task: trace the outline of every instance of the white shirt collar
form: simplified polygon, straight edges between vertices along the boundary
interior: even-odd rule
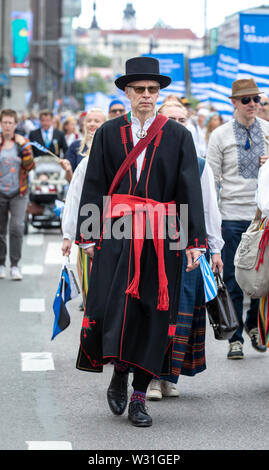
[[[139,119],[136,117],[131,113],[131,123],[132,127],[134,127],[138,129],[141,129],[141,125]],[[143,129],[148,129],[154,120],[156,116],[156,113],[154,113],[154,115],[146,120],[144,124]]]

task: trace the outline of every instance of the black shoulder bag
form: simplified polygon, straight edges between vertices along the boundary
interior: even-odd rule
[[[216,297],[210,301],[206,303],[206,307],[208,314],[210,324],[213,328],[215,339],[220,340],[227,340],[231,338],[239,326],[239,323],[235,309],[229,294],[226,286],[222,279],[218,270],[214,274],[217,286],[218,292]]]

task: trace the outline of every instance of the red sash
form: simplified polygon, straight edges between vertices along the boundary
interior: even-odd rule
[[[157,306],[157,310],[162,310],[167,311],[169,308],[168,282],[165,270],[164,249],[164,231],[165,215],[176,216],[176,207],[174,201],[167,203],[157,201],[132,195],[120,194],[113,194],[111,200],[111,210],[104,214],[104,219],[121,217],[132,213],[132,226],[135,270],[133,279],[125,292],[135,298],[140,298],[139,293],[140,271],[140,260],[145,238],[146,216],[150,223],[152,237],[154,246],[158,261],[158,270],[159,290]]]
[[[116,174],[112,182],[111,186],[109,190],[108,195],[112,195],[115,191],[124,176],[130,167],[136,160],[137,158],[142,152],[150,143],[162,128],[165,124],[167,122],[168,118],[163,115],[158,114],[149,128],[147,132],[147,136],[143,139],[140,139],[138,143],[136,144],[123,162]]]

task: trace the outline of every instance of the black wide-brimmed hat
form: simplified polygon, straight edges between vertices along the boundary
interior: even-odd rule
[[[126,74],[120,77],[115,80],[115,84],[119,89],[124,90],[126,86],[130,83],[134,81],[143,80],[152,80],[156,81],[160,84],[160,88],[164,88],[168,86],[171,82],[171,78],[169,76],[161,75],[159,69],[159,61],[152,57],[136,57],[130,59],[126,61]]]

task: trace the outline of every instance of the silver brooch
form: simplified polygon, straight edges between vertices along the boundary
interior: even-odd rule
[[[146,137],[147,135],[147,131],[143,129],[141,129],[136,132],[136,136],[140,139],[142,139]]]

